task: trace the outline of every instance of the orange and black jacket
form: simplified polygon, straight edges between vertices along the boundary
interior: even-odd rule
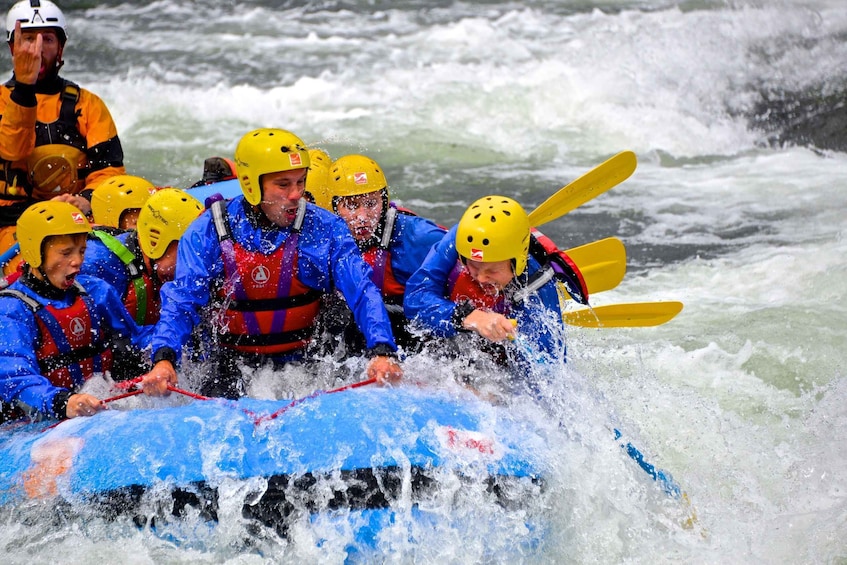
[[[20,213],[35,201],[29,181],[26,160],[36,146],[48,144],[67,144],[80,150],[87,155],[87,167],[77,173],[86,180],[83,194],[108,177],[125,173],[122,148],[113,119],[106,105],[98,96],[60,77],[34,85],[21,84],[12,79],[0,87],[0,199],[0,226],[14,225]]]

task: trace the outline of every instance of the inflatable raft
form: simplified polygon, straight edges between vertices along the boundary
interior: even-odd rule
[[[397,510],[420,517],[425,513],[417,504],[449,485],[473,489],[502,509],[521,506],[544,490],[546,440],[533,423],[514,418],[506,409],[487,404],[471,396],[413,388],[388,389],[371,387],[319,394],[293,402],[243,399],[236,402],[214,399],[161,409],[111,410],[49,426],[43,423],[0,428],[0,506],[13,508],[27,501],[58,501],[72,507],[96,508],[99,515],[132,516],[139,525],[155,527],[158,520],[173,522],[186,513],[200,514],[209,524],[216,524],[222,487],[242,491],[242,517],[285,535],[291,519],[311,520],[336,513],[351,521],[356,544],[371,545],[383,527],[395,521]],[[162,506],[162,493],[168,495],[168,505]]]

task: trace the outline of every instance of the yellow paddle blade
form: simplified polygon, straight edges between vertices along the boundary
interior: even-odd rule
[[[607,160],[570,183],[556,192],[529,214],[529,218],[531,226],[539,226],[564,215],[627,179],[634,171],[637,165],[636,155],[631,151],[624,151]]]
[[[596,328],[623,327],[645,327],[661,325],[673,319],[683,308],[683,303],[675,301],[659,302],[630,303],[606,305],[563,312],[563,320],[567,325]]]
[[[626,251],[624,245],[620,239],[611,237],[566,250],[565,253],[575,262],[583,276],[588,289],[589,295],[613,289],[619,285],[623,279],[626,271]]]

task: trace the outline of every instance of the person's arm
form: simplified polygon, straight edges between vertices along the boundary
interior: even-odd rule
[[[19,161],[26,158],[34,149],[36,139],[35,128],[37,116],[37,101],[34,85],[21,84],[16,82],[15,88],[10,91],[6,86],[0,86],[0,112],[2,116],[0,120],[0,157],[11,162]]]
[[[174,280],[163,285],[161,291],[162,303],[159,322],[156,324],[151,343],[154,364],[163,359],[169,360],[174,364],[178,364],[183,346],[187,343],[193,328],[201,321],[200,310],[209,303],[213,281],[223,274],[223,262],[221,256],[221,250],[210,214],[207,212],[192,223],[181,238],[178,248],[177,262]],[[164,357],[160,351],[165,349],[171,352]]]
[[[37,341],[38,332],[33,312],[17,298],[3,297],[0,301],[0,399],[8,403],[20,403],[48,417],[62,419],[73,416],[68,414],[68,401],[74,395],[70,390],[55,386],[41,373],[33,345]],[[76,406],[83,408],[78,402]]]
[[[407,282],[404,303],[405,314],[411,320],[437,335],[443,337],[452,337],[462,328],[463,319],[475,309],[468,303],[458,305],[449,299],[448,283],[450,275],[458,260],[458,254],[455,248],[455,237],[456,227],[446,233],[438,243],[432,248],[421,266]]]
[[[182,348],[187,342],[193,329],[200,321],[200,310],[209,302],[213,280],[223,273],[221,250],[210,214],[207,212],[192,223],[183,235],[179,242],[175,279],[164,284],[161,290],[162,305],[159,322],[155,325],[151,342],[153,369],[141,377],[142,389],[146,394],[156,396],[168,394],[168,386],[177,384],[176,367],[180,359]]]
[[[346,300],[356,322],[366,341],[367,354],[370,358],[367,369],[368,376],[381,384],[398,382],[402,375],[402,370],[396,360],[396,348],[389,319],[379,290],[371,281],[371,269],[362,258],[345,222],[338,217],[310,206],[311,210],[307,218],[299,245],[298,271],[305,284],[328,293],[334,287],[340,291]]]
[[[427,219],[416,216],[411,216],[404,214],[398,214],[390,247],[390,255],[392,271],[398,283],[405,286],[408,280],[423,263],[432,247],[442,240],[446,230]]]

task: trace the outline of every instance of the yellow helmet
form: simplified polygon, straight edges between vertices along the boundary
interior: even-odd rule
[[[467,259],[483,262],[496,262],[506,260],[514,260],[514,271],[516,275],[522,274],[526,267],[530,236],[530,224],[528,216],[524,209],[513,199],[501,196],[487,196],[476,201],[466,210],[459,222],[456,235],[456,248],[459,255]]]
[[[387,181],[381,167],[372,159],[362,155],[352,154],[341,157],[334,162],[331,168],[328,182],[330,206],[335,197],[353,196],[375,192],[385,189],[387,199],[388,195]]]
[[[78,194],[85,187],[85,180],[79,176],[79,170],[87,167],[88,161],[87,155],[79,149],[66,144],[48,144],[35,147],[27,158],[28,177],[32,187],[32,198],[39,200],[48,200],[60,194]]]
[[[156,187],[149,181],[141,177],[129,175],[117,175],[107,179],[98,185],[92,193],[91,200],[92,213],[95,223],[106,226],[119,227],[121,216],[126,210],[141,209],[149,197],[156,192]]]
[[[280,129],[264,128],[252,131],[242,137],[238,144],[234,156],[241,187],[247,201],[253,205],[258,205],[262,200],[261,176],[268,173],[309,168],[310,164],[308,149],[303,141],[291,132]]]
[[[167,187],[157,191],[147,200],[139,214],[137,225],[138,240],[144,254],[154,260],[162,257],[170,244],[174,241],[178,241],[188,227],[204,210],[203,205],[195,198],[183,190],[176,188]]]
[[[20,247],[20,252],[23,260],[33,268],[39,267],[42,263],[42,244],[47,237],[59,235],[67,235],[88,233],[92,229],[84,214],[77,208],[69,203],[57,201],[45,201],[35,203],[26,209],[17,220],[16,234]]]
[[[306,182],[306,190],[312,197],[315,204],[325,209],[332,210],[331,197],[328,192],[329,174],[330,168],[332,164],[330,156],[323,149],[311,149],[308,151],[310,159],[310,167]]]

